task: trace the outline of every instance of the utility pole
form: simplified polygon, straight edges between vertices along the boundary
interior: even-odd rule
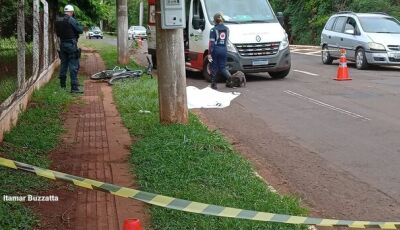
[[[139,9],[140,7],[139,21],[139,25],[142,26],[143,24],[143,13],[144,9],[143,0],[140,1],[140,5]]]
[[[101,18],[100,23],[100,28],[103,32],[103,21]],[[101,0],[100,3],[102,6],[104,2],[104,0]]]
[[[186,90],[186,76],[184,54],[183,29],[161,29],[161,1],[157,0],[156,3],[156,14],[157,54],[158,84],[160,115],[160,122],[163,124],[188,124],[188,114]]]
[[[126,65],[129,63],[129,59],[128,38],[128,15],[127,4],[127,0],[117,0],[117,16],[118,18],[117,33],[118,59],[118,63],[122,65]]]

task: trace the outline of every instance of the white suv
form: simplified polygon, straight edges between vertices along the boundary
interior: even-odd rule
[[[321,36],[321,46],[323,50],[322,55],[322,62],[325,64],[331,64],[333,60],[340,58],[340,52],[335,50],[342,48],[346,49],[346,58],[356,62],[357,69],[366,69],[370,65],[400,65],[400,22],[396,19],[384,13],[355,13],[346,11],[337,13],[330,18],[326,24]]]
[[[103,39],[103,33],[99,27],[94,27],[90,28],[90,29],[87,36],[88,39],[97,38]]]
[[[147,39],[147,31],[145,27],[141,26],[131,26],[128,31],[128,39],[139,39],[137,38]]]

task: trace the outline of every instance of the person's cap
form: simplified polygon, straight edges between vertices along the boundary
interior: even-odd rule
[[[219,12],[215,14],[214,17],[214,22],[223,22],[224,21],[223,16],[223,14]]]
[[[71,5],[66,5],[64,8],[64,12],[74,12],[74,7]]]

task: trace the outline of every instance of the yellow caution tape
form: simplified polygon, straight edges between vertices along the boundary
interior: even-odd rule
[[[0,157],[0,166],[30,172],[42,177],[55,180],[60,180],[88,189],[103,191],[117,196],[134,199],[150,204],[166,208],[188,212],[214,216],[262,221],[267,222],[272,222],[290,224],[300,224],[321,226],[328,227],[369,228],[390,229],[400,229],[400,222],[385,222],[363,221],[341,220],[306,217],[286,215],[240,209],[201,203],[150,193],[106,183],[84,178],[71,175],[55,171],[44,169],[23,163],[6,159]]]

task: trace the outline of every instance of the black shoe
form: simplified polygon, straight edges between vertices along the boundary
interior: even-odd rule
[[[219,89],[217,87],[217,85],[214,81],[212,84],[211,82],[211,88],[215,90]]]
[[[71,93],[76,94],[83,94],[84,92],[85,91],[81,90],[79,88],[77,89],[71,89]]]

